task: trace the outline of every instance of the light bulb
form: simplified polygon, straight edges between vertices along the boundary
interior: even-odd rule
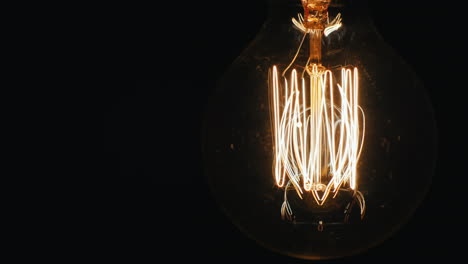
[[[239,229],[263,246],[276,252],[295,257],[309,259],[335,258],[359,253],[385,240],[411,216],[429,188],[435,161],[435,123],[431,105],[420,82],[411,69],[380,37],[366,14],[365,2],[318,0],[271,0],[269,18],[258,35],[221,78],[206,113],[203,150],[206,171],[213,194],[225,212]]]

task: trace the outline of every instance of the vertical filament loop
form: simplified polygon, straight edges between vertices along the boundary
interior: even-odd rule
[[[341,68],[341,81],[336,82],[331,71],[314,63],[308,72],[309,78],[299,78],[296,70],[292,70],[289,80],[283,77],[285,85],[281,85],[280,78],[277,67],[273,67],[270,83],[270,88],[273,95],[273,123],[275,150],[274,173],[277,186],[282,187],[289,181],[300,196],[304,191],[311,192],[317,204],[323,205],[330,193],[336,193],[340,187],[347,185],[355,191],[357,187],[357,165],[364,141],[365,119],[364,113],[358,102],[359,86],[358,69]]]

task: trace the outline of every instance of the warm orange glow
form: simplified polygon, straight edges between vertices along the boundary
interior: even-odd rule
[[[297,51],[289,64],[280,75],[277,66],[273,66],[269,82],[274,140],[274,175],[277,186],[284,188],[284,200],[281,210],[282,217],[291,220],[293,215],[287,197],[288,189],[294,189],[302,200],[304,192],[310,192],[318,205],[322,206],[331,194],[335,197],[340,190],[352,190],[354,199],[359,203],[362,218],[365,211],[365,201],[362,193],[357,190],[358,175],[357,170],[358,161],[362,150],[365,130],[365,117],[363,109],[359,105],[359,73],[357,68],[341,68],[341,72],[336,76],[321,64],[322,54],[321,50],[322,36],[326,37],[343,26],[340,12],[330,22],[327,8],[330,1],[324,0],[302,0],[305,15],[298,14],[298,20],[292,18],[292,24],[304,34]],[[309,36],[309,57],[300,78],[295,68],[291,71],[289,79],[285,76],[296,60],[307,36]]]
[[[274,172],[276,183],[279,187],[283,187],[288,180],[301,198],[304,191],[311,192],[319,205],[323,205],[330,193],[336,193],[342,185],[347,185],[353,190],[357,188],[357,165],[363,144],[364,134],[364,113],[358,103],[359,85],[358,68],[348,69],[342,67],[340,80],[337,84],[331,71],[315,64],[308,71],[308,78],[299,78],[296,70],[292,70],[289,80],[279,76],[277,66],[273,67],[270,86],[273,97],[273,122],[275,153]]]

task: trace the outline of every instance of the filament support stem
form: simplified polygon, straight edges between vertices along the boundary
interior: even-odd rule
[[[309,63],[312,64],[316,64],[320,65],[321,64],[322,52],[321,50],[322,30],[313,30],[309,35],[310,48],[309,51]]]
[[[309,33],[310,42],[309,57],[310,64],[315,63],[319,65],[321,64],[321,41],[324,30],[328,21],[328,9],[331,0],[302,0],[302,4],[304,9],[304,26]]]

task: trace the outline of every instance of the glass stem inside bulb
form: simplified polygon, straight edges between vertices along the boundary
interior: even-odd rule
[[[321,49],[322,31],[320,30],[315,30],[308,34],[310,39],[309,60],[310,64],[316,64],[320,65],[321,63],[321,56],[322,58]]]
[[[305,21],[304,26],[309,33],[310,41],[310,46],[309,63],[321,65],[321,39],[324,32],[323,30],[325,26],[328,21],[328,7],[330,3],[330,0],[301,0],[304,8],[304,13]]]

